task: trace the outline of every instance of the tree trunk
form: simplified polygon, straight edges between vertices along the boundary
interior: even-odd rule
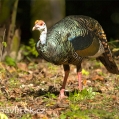
[[[18,33],[16,38],[15,30],[16,16],[17,12],[18,0],[15,0],[13,8],[11,17],[11,21],[8,32],[7,41],[7,51],[8,55],[12,54],[10,53],[14,51],[15,52],[18,52],[18,49],[20,41],[20,36],[18,36]],[[16,54],[18,53],[15,53],[15,55],[11,57],[14,59],[16,58]]]
[[[5,27],[1,27],[0,30],[0,61],[2,61],[4,57],[3,56],[4,45],[3,42],[4,44],[6,30]]]

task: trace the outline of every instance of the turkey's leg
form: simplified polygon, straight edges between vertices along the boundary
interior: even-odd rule
[[[82,88],[82,83],[81,78],[82,80],[82,72],[81,71],[82,69],[80,64],[78,67],[77,65],[77,69],[78,81],[79,86],[78,87],[80,91],[81,91],[83,87]]]
[[[66,97],[64,93],[66,84],[69,74],[70,69],[69,65],[63,65],[64,70],[65,74],[63,81],[63,83],[62,87],[60,91],[59,98],[62,99]]]
[[[77,72],[78,76],[79,89],[81,92],[82,88],[82,82],[81,81],[82,77],[82,73],[81,72]]]

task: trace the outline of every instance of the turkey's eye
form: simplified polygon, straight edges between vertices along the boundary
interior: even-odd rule
[[[41,26],[44,24],[42,23],[38,24]]]

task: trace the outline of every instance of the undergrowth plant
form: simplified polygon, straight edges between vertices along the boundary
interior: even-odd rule
[[[24,52],[23,53],[24,56],[26,56],[26,58],[30,60],[29,56],[32,55],[36,57],[38,56],[38,53],[35,47],[36,43],[34,39],[32,37],[29,41],[29,45],[22,45],[22,47],[20,48],[22,48]]]
[[[94,93],[91,87],[89,89],[85,89],[80,92],[79,91],[75,91],[74,94],[72,93],[69,94],[69,100],[74,103],[78,101],[80,101],[86,99],[93,99],[94,97],[97,93],[95,91]]]
[[[32,114],[25,114],[20,118],[18,119],[33,119],[31,115]]]
[[[68,98],[70,101],[69,107],[66,111],[61,113],[60,118],[61,119],[90,119],[90,117],[88,115],[89,112],[81,110],[80,107],[79,102],[80,104],[80,101],[87,99],[93,99],[96,94],[96,92],[93,92],[92,88],[88,88],[90,89],[85,89],[80,92],[78,91],[73,92],[75,93],[71,93],[69,94],[69,98]]]
[[[0,119],[8,119],[8,118],[5,114],[1,113],[0,114]]]
[[[91,119],[87,114],[86,112],[82,111],[79,109],[75,110],[70,109],[66,110],[66,111],[61,113],[60,118],[61,119]],[[74,108],[76,106],[75,104]]]
[[[5,59],[5,63],[10,66],[14,66],[15,67],[16,66],[16,62],[12,57],[8,56],[6,56]]]
[[[51,99],[56,99],[56,98],[55,94],[53,94],[49,92],[46,94],[45,95],[45,96]]]

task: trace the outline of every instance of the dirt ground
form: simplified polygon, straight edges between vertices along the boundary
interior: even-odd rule
[[[0,102],[0,112],[5,114],[9,119],[119,119],[119,76],[114,74],[109,73],[101,63],[94,60],[85,60],[82,64],[82,71],[83,91],[81,92],[78,91],[78,84],[77,75],[76,71],[75,66],[71,65],[71,69],[66,88],[66,94],[67,98],[63,100],[58,99],[59,92],[62,84],[64,74],[62,66],[56,66],[45,61],[41,59],[37,59],[30,62],[26,61],[17,63],[17,67],[9,66],[4,63],[0,63]],[[117,64],[119,64],[118,58],[116,59]]]

